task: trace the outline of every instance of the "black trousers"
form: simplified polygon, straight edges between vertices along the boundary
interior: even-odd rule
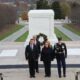
[[[67,75],[66,74],[66,65],[65,58],[63,57],[59,57],[58,59],[57,57],[57,61],[58,73],[59,77],[61,77],[61,66],[63,69],[63,76]]]
[[[28,59],[29,69],[30,76],[35,76],[35,61],[33,59],[30,59],[29,61]]]
[[[51,61],[43,61],[45,70],[45,75],[47,76],[51,76]]]
[[[39,70],[38,61],[39,60],[35,61],[35,67],[37,73]]]

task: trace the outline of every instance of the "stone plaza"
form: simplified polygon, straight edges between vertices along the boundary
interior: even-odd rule
[[[24,51],[25,53],[25,48],[22,46],[24,46],[24,42],[22,43],[18,42],[18,43],[13,42],[9,43],[11,42],[0,43],[0,73],[2,73],[3,79],[4,80],[19,80],[17,79],[21,80],[25,79],[23,80],[76,80],[75,79],[76,72],[80,71],[80,45],[79,46],[80,42],[72,42],[72,41],[70,42],[65,42],[67,45],[68,49],[72,49],[77,48],[79,51],[74,53],[76,53],[76,55],[70,54],[68,54],[68,57],[66,61],[67,63],[67,76],[68,77],[59,79],[58,77],[56,64],[56,60],[52,61],[52,71],[51,69],[52,74],[51,78],[45,78],[44,75],[44,70],[43,66],[44,67],[42,62],[39,60],[40,73],[38,74],[37,72],[36,77],[35,79],[30,78],[32,79],[29,78],[29,76],[28,64],[27,61],[25,59],[25,55]],[[11,55],[8,53],[12,51]],[[6,54],[5,51],[9,52]],[[76,43],[76,45],[74,44]],[[7,55],[4,55],[5,54]]]
[[[54,42],[57,42],[57,38],[54,32],[54,12],[51,10],[48,11],[48,10],[45,11],[43,10],[39,11],[32,11],[28,14],[30,15],[29,18],[30,19],[29,24],[29,35],[27,40],[26,38],[26,42],[0,42],[0,72],[2,75],[0,75],[0,77],[2,76],[3,78],[3,80],[19,80],[17,79],[22,80],[76,80],[75,78],[76,72],[79,72],[80,70],[80,41],[65,41],[66,44],[68,49],[67,48],[68,52],[68,58],[66,59],[67,67],[67,77],[65,78],[61,77],[63,78],[58,78],[57,70],[56,61],[57,60],[52,61],[52,65],[51,70],[52,68],[51,72],[52,72],[51,78],[45,78],[44,75],[44,67],[43,63],[42,63],[39,58],[39,65],[40,73],[38,73],[36,74],[36,78],[30,78],[29,73],[28,63],[25,58],[25,47],[29,42],[30,38],[33,38],[31,37],[37,34],[42,33],[48,36],[49,39],[52,44],[54,44]],[[24,30],[27,29],[25,26]],[[80,80],[80,75],[79,78]]]

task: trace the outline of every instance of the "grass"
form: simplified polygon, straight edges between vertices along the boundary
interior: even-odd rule
[[[0,32],[0,40],[2,40],[12,34],[17,31],[23,27],[23,25],[20,25],[13,24],[9,25],[6,25],[5,29],[2,29]]]
[[[67,29],[80,36],[80,28],[79,28],[75,25],[71,24],[67,24],[63,26]]]
[[[15,41],[17,42],[24,42],[27,38],[28,36],[28,32],[26,32]]]
[[[57,37],[58,37],[62,36],[63,37],[63,41],[71,41],[71,39],[69,38],[64,34],[56,28],[55,27],[55,32]],[[26,32],[15,41],[17,42],[23,42],[27,39],[28,35],[29,32]]]
[[[60,31],[56,28],[55,29],[55,33],[57,37],[62,37],[63,39],[63,41],[71,41],[71,39]]]

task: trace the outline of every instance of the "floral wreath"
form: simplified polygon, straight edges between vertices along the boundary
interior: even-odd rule
[[[47,40],[47,36],[45,34],[41,33],[40,32],[37,36],[37,41],[41,42],[40,43],[40,45],[43,45]],[[43,37],[44,41],[42,42],[39,41],[40,36],[41,37]]]

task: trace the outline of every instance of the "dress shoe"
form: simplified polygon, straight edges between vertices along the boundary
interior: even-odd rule
[[[30,78],[35,78],[35,76],[30,76]]]
[[[35,76],[32,77],[35,78]]]
[[[63,75],[63,77],[66,77],[66,75]]]
[[[59,76],[60,79],[62,76]]]
[[[45,75],[45,77],[52,77],[49,75]]]
[[[37,73],[39,73],[39,70],[36,70]]]

